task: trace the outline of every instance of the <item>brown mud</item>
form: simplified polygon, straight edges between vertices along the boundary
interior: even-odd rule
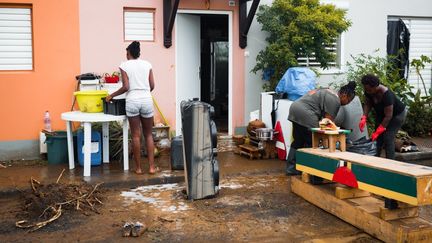
[[[184,184],[170,184],[146,186],[133,189],[119,190],[106,190],[104,200],[104,205],[98,209],[100,214],[87,215],[80,213],[67,213],[52,223],[34,232],[29,233],[25,230],[14,227],[22,202],[22,198],[16,197],[0,200],[2,220],[0,224],[0,238],[7,242],[73,242],[77,241],[94,242],[117,242],[126,239],[121,236],[123,223],[130,221],[134,222],[139,221],[145,224],[147,229],[142,236],[130,240],[149,242],[225,242],[229,241],[268,242],[377,242],[377,240],[350,225],[312,205],[290,192],[289,183],[289,177],[279,174],[228,177],[222,180],[220,193],[214,198],[203,200],[189,201],[184,198]]]

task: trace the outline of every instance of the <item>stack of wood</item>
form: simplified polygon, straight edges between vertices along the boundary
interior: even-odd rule
[[[265,124],[259,120],[255,120],[248,123],[247,127],[248,139],[248,143],[239,142],[238,147],[234,152],[238,154],[246,156],[250,159],[258,159],[262,158],[267,159],[276,157],[276,153],[275,142],[271,140],[267,141],[262,141],[256,137],[255,130],[261,128],[266,128]],[[237,136],[234,140],[238,141],[240,140]]]

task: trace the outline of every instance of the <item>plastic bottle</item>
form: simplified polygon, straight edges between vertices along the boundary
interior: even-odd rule
[[[46,111],[44,117],[44,129],[47,131],[51,131],[49,132],[53,131],[51,129],[51,121],[49,111]]]

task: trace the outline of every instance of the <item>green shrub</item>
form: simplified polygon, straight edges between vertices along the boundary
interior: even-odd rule
[[[429,135],[432,130],[432,110],[431,106],[432,102],[431,95],[427,98],[420,95],[420,90],[418,90],[416,94],[414,100],[410,101],[409,108],[405,123],[404,123],[402,128],[411,136],[424,136]]]
[[[411,66],[415,69],[416,73],[422,82],[425,95],[423,97],[419,88],[413,100],[409,100],[408,103],[409,108],[406,120],[402,128],[412,136],[424,136],[429,135],[432,131],[432,88],[428,91],[426,88],[425,82],[422,76],[421,71],[425,68],[427,63],[431,63],[432,61],[429,57],[423,55],[418,59],[413,59],[411,62]]]
[[[374,55],[369,55],[361,54],[357,56],[352,56],[352,62],[347,62],[347,80],[352,80],[358,83],[356,92],[362,101],[364,101],[364,91],[360,81],[362,76],[369,73],[378,76],[382,84],[391,89],[401,100],[408,108],[408,112],[406,120],[402,128],[405,131],[411,136],[424,136],[430,134],[432,127],[432,90],[429,90],[428,95],[422,96],[419,89],[415,95],[413,92],[413,87],[409,84],[407,80],[399,76],[399,70],[393,65],[395,57],[381,57]],[[411,67],[415,68],[417,74],[424,83],[423,79],[420,72],[425,67],[424,63],[429,63],[432,59],[423,56],[419,59],[414,59],[411,63]],[[368,117],[368,124],[374,124],[375,118],[373,111]],[[339,81],[337,85],[331,85],[336,88],[347,81]],[[374,129],[371,125],[368,127]]]

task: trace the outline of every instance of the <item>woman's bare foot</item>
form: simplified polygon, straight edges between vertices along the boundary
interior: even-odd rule
[[[139,175],[143,174],[142,170],[140,169],[142,168],[139,168],[135,170],[135,173]]]
[[[160,168],[156,166],[157,167],[150,168],[149,173],[150,174],[154,174],[160,172]]]

